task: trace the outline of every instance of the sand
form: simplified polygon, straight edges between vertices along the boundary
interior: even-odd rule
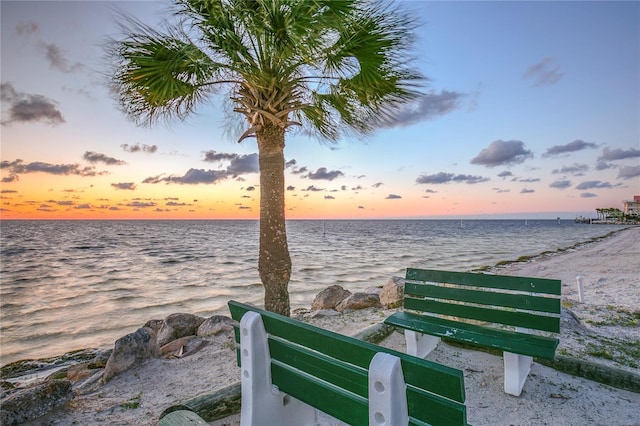
[[[493,270],[492,273],[562,279],[564,304],[581,320],[562,332],[559,353],[584,359],[639,374],[640,327],[637,315],[640,309],[640,226],[622,231],[607,239],[573,250]],[[640,425],[640,394],[620,389],[560,372],[535,362],[520,398],[504,394],[502,386],[503,365],[501,356],[455,347],[442,343],[427,359],[464,370],[469,424],[481,425]],[[166,408],[239,381],[239,369],[231,336],[220,336],[210,345],[188,357],[177,359],[150,359],[102,385],[89,385],[67,406],[51,413],[33,424],[52,425],[90,424],[129,425],[155,425]],[[352,335],[390,315],[394,310],[368,309],[336,317],[311,319],[311,323],[345,334]],[[405,344],[403,336],[395,331],[381,344],[403,352]],[[578,301],[576,275],[583,276],[584,303]],[[238,415],[212,423],[216,425],[238,425],[240,420]],[[611,360],[597,351],[601,347],[610,352]],[[323,415],[320,420],[326,424],[336,423]]]

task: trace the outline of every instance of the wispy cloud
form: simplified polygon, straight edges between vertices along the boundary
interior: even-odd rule
[[[51,68],[67,73],[79,72],[85,68],[84,64],[77,62],[73,63],[66,58],[62,49],[57,45],[53,43],[48,43],[41,41],[38,44],[38,48],[43,52]]]
[[[452,182],[457,183],[461,183],[474,184],[487,181],[490,179],[485,177],[480,176],[476,176],[461,174],[448,173],[444,172],[439,172],[439,173],[428,175],[422,175],[417,178],[416,181],[417,184],[443,184]]]
[[[441,90],[440,93],[430,92],[424,95],[414,102],[401,109],[390,117],[384,127],[399,127],[408,126],[419,122],[432,120],[445,115],[459,108],[461,99],[468,95],[454,91]]]
[[[9,104],[9,117],[2,120],[2,125],[9,124],[15,122],[43,122],[52,125],[58,125],[66,122],[55,101],[42,95],[25,93],[16,91],[11,82],[5,82],[0,85],[0,99]]]
[[[640,166],[625,166],[620,168],[617,178],[624,179],[629,179],[640,176]]]
[[[589,166],[585,164],[579,164],[575,163],[574,165],[570,166],[564,166],[559,169],[552,170],[551,174],[571,174],[577,176],[581,176],[585,174],[589,170]]]
[[[116,159],[112,157],[109,157],[103,154],[90,151],[86,151],[83,156],[83,159],[93,164],[98,163],[103,163],[107,165],[123,165],[128,164],[121,160]]]
[[[326,180],[331,181],[339,177],[345,176],[343,172],[338,170],[330,171],[325,167],[321,167],[316,170],[316,172],[312,172],[308,173],[305,177],[314,180]]]
[[[598,180],[594,180],[592,181],[586,181],[581,183],[576,186],[576,189],[580,190],[597,189],[609,189],[613,187],[611,183],[607,182],[603,182]]]
[[[550,57],[546,57],[539,62],[530,66],[524,74],[522,78],[525,80],[532,80],[531,85],[534,87],[548,85],[552,85],[558,82],[565,74],[560,70],[560,66],[554,63],[554,60]]]
[[[623,149],[614,149],[604,148],[602,154],[598,158],[599,161],[613,161],[640,157],[640,150],[635,148]]]
[[[579,151],[590,148],[597,148],[597,144],[580,140],[576,140],[564,145],[556,145],[549,148],[542,155],[543,157],[547,157],[569,153]]]
[[[111,186],[117,189],[122,190],[133,190],[137,189],[135,183],[131,182],[125,182],[121,183],[112,183]]]
[[[44,173],[56,175],[76,175],[86,177],[91,177],[106,174],[108,172],[97,172],[94,167],[83,167],[78,164],[54,164],[42,162],[37,162],[25,163],[20,158],[12,162],[6,161],[0,162],[0,169],[7,169],[11,175],[17,175],[31,173]]]
[[[124,151],[132,153],[140,152],[151,153],[155,153],[158,149],[157,145],[153,145],[139,144],[140,143],[133,145],[125,144],[121,144],[120,146]]]
[[[565,189],[571,187],[572,184],[570,180],[563,179],[561,180],[557,180],[553,182],[549,185],[550,188],[561,189]]]
[[[534,157],[531,151],[525,149],[524,142],[517,140],[504,141],[502,140],[496,140],[490,144],[487,148],[483,149],[476,157],[471,160],[471,164],[483,165],[487,167],[492,167],[518,164],[523,162],[527,159]]]

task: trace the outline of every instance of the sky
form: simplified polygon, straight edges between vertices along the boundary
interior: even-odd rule
[[[448,2],[402,1],[418,21],[415,67],[429,79],[421,97],[406,107],[396,124],[365,137],[349,136],[331,144],[298,132],[287,132],[285,149],[286,215],[288,219],[469,218],[554,218],[596,217],[595,208],[619,207],[640,193],[640,1],[495,2]],[[214,97],[188,119],[139,128],[122,113],[107,86],[109,67],[104,48],[107,39],[119,38],[118,11],[124,11],[155,27],[167,16],[168,1],[109,2],[1,1],[1,180],[1,219],[257,219],[259,215],[259,178],[255,137],[237,143],[238,135],[229,123],[225,96]]]

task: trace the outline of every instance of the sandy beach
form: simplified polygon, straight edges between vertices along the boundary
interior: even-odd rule
[[[560,345],[557,353],[640,375],[640,273],[640,226],[621,231],[606,239],[567,251],[493,269],[491,273],[562,279],[563,306],[573,313],[564,319]],[[535,362],[520,397],[507,396],[502,389],[502,357],[488,353],[459,348],[442,343],[427,358],[464,371],[469,424],[479,425],[640,425],[640,394],[561,372]],[[102,424],[117,425],[155,425],[166,408],[240,381],[232,335],[217,336],[210,345],[190,356],[176,359],[150,359],[132,368],[104,384],[87,385],[68,405],[53,412],[33,423],[39,425]],[[315,318],[308,320],[315,325],[350,335],[381,321],[395,310],[367,309],[335,317]],[[404,351],[404,336],[394,331],[381,345]],[[239,425],[239,415],[211,423],[217,425]],[[579,303],[576,280],[581,275],[583,284],[583,302]]]

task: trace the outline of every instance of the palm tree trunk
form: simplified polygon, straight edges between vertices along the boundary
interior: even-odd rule
[[[290,304],[288,290],[288,285],[291,274],[291,262],[288,247],[286,232],[285,212],[284,149],[284,129],[272,124],[266,124],[257,134],[259,153],[260,181],[260,241],[258,270],[265,292],[265,309],[286,316],[290,316]]]

